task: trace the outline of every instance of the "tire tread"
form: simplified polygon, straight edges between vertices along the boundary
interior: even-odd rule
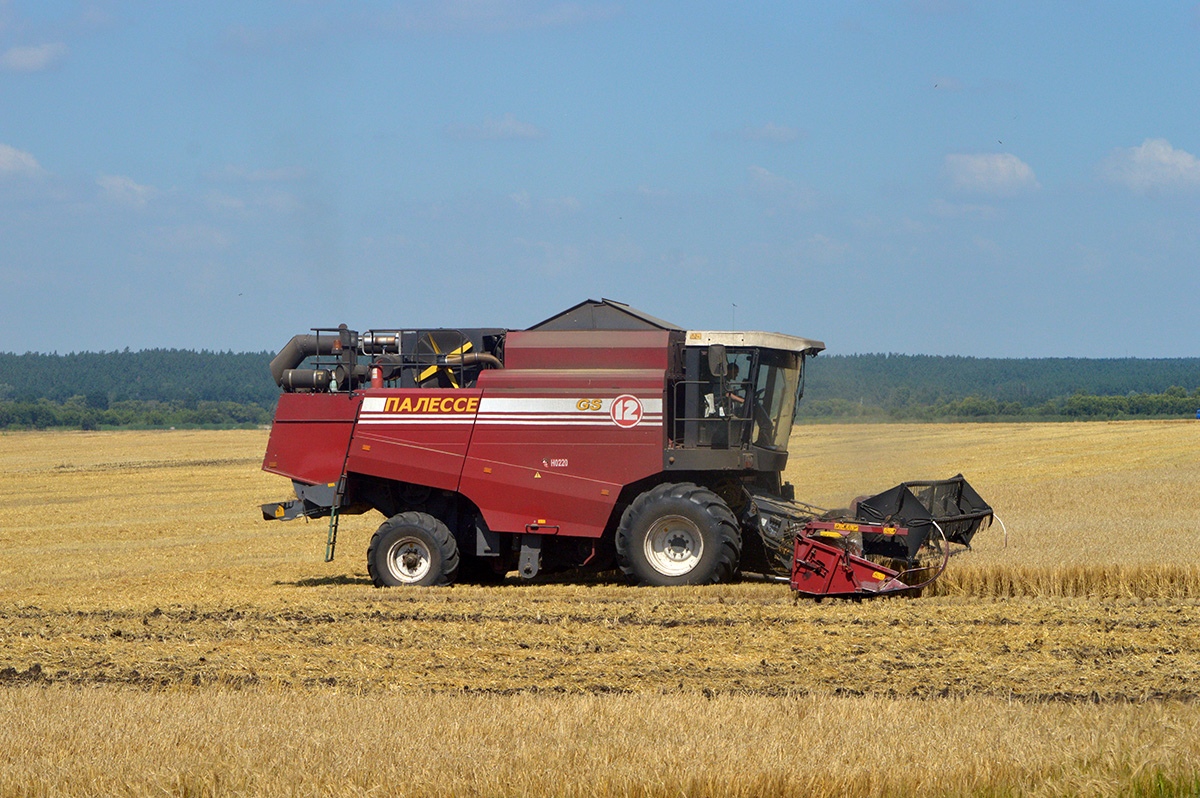
[[[380,547],[391,532],[398,527],[416,527],[429,535],[438,548],[441,555],[441,568],[431,585],[448,585],[455,580],[460,562],[460,557],[456,540],[446,525],[436,518],[426,513],[409,511],[388,518],[374,533],[369,544],[367,555],[368,572],[375,586],[382,587],[388,586],[377,565],[377,558]]]
[[[733,513],[722,499],[708,488],[688,482],[680,483],[662,483],[638,496],[623,513],[617,530],[615,543],[619,568],[630,582],[646,584],[650,583],[638,570],[629,553],[642,543],[635,538],[634,529],[643,515],[649,512],[654,505],[663,500],[682,500],[690,503],[718,524],[718,550],[713,567],[699,578],[688,577],[680,581],[675,578],[661,578],[653,581],[668,584],[710,584],[729,581],[735,575],[741,552],[742,537],[740,528]]]

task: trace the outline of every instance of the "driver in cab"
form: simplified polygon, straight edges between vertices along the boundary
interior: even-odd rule
[[[729,364],[726,385],[725,404],[729,409],[729,415],[744,416],[746,407],[745,385],[739,381],[740,368],[738,363],[734,362]]]

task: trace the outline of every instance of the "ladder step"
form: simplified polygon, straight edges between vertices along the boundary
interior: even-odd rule
[[[330,524],[326,547],[325,562],[332,562],[334,558],[339,520],[339,510],[341,501],[344,493],[346,480],[344,471],[339,479],[332,506],[331,505]]]

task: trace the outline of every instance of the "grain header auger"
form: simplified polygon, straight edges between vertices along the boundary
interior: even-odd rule
[[[620,570],[634,583],[652,585],[708,584],[751,575],[790,583],[800,594],[815,596],[873,596],[917,589],[940,574],[952,544],[967,545],[992,512],[961,476],[933,483],[907,483],[836,512],[795,501],[793,485],[781,481],[795,409],[803,390],[805,361],[825,349],[821,342],[771,332],[688,331],[612,300],[587,300],[523,331],[497,328],[350,330],[344,325],[294,337],[270,364],[281,394],[262,468],[293,480],[295,499],[262,505],[264,519],[329,518],[326,560],[334,558],[339,517],[377,509],[386,519],[370,540],[367,569],[378,587],[498,581],[514,569],[521,578],[570,569]],[[943,556],[940,567],[923,564],[931,548]]]

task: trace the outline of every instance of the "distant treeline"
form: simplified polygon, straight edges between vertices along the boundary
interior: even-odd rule
[[[898,355],[820,356],[808,363],[805,396],[797,415],[807,419],[915,420],[956,419],[1103,419],[1133,417],[1193,417],[1200,406],[1200,359],[999,359]],[[267,371],[272,352],[242,353],[159,349],[134,352],[0,355],[0,428],[219,427],[269,424],[280,392]]]
[[[269,375],[268,365],[274,353],[266,352],[244,353],[155,349],[139,351],[87,352],[62,355],[0,353],[0,400],[27,402],[42,399],[63,403],[75,396],[86,396],[89,406],[102,408],[111,403],[130,400],[168,402],[206,401],[233,402],[273,407],[280,392]]]
[[[1132,417],[1194,417],[1200,406],[1200,358],[1156,359],[1098,359],[1064,358],[1010,359],[875,354],[839,356],[822,355],[808,362],[805,397],[797,411],[801,418],[977,419],[1025,417],[1035,419],[1106,419]]]
[[[268,364],[274,352],[242,353],[156,349],[152,350],[66,354],[0,354],[0,428],[34,428],[67,427],[89,429],[112,427],[227,427],[269,424],[280,392],[269,375]]]
[[[74,397],[66,402],[57,402],[47,399],[19,402],[0,401],[0,429],[43,429],[60,427],[92,430],[121,427],[138,428],[213,428],[254,427],[271,423],[273,409],[250,403],[203,401],[173,401],[169,402],[128,400],[110,403],[106,408],[91,407],[82,397]]]
[[[886,406],[873,405],[839,398],[829,399],[813,399],[806,397],[796,416],[803,419],[920,420],[1091,420],[1134,418],[1194,418],[1200,408],[1200,390],[1187,391],[1180,387],[1173,387],[1162,393],[1103,396],[1080,393],[1028,405],[1016,401],[1002,402],[995,399],[970,396],[959,399],[947,399],[926,405],[909,403]]]

